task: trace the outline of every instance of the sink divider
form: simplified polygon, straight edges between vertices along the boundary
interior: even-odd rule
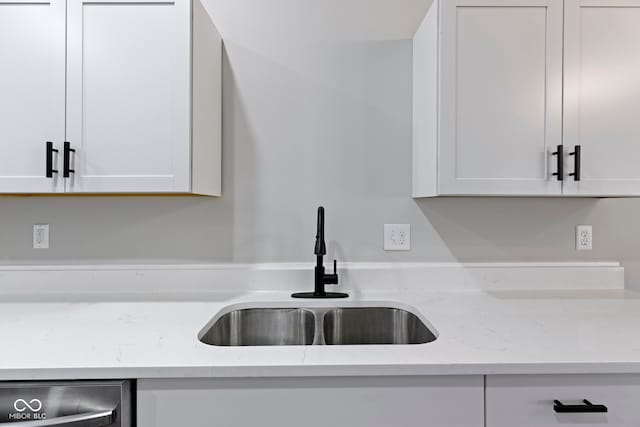
[[[329,308],[306,308],[304,309],[313,313],[315,325],[314,333],[314,337],[312,345],[326,345],[324,330],[324,318]]]

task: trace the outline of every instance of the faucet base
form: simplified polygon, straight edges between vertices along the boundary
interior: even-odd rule
[[[291,295],[294,298],[317,299],[327,299],[346,298],[350,296],[346,293],[330,292],[326,292],[323,294],[316,294],[313,292],[302,292],[300,293],[295,293]]]

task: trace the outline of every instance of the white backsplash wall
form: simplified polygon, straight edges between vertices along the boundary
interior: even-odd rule
[[[0,261],[7,263],[211,262],[246,262],[313,261],[316,206],[326,206],[326,233],[329,255],[341,261],[508,261],[621,260],[626,268],[629,284],[640,284],[640,229],[634,224],[640,216],[640,200],[628,199],[590,199],[458,198],[413,201],[410,196],[411,174],[411,35],[427,6],[426,1],[402,0],[389,7],[388,0],[313,1],[293,0],[206,0],[206,6],[225,38],[224,79],[223,198],[181,197],[0,197]],[[411,223],[411,252],[383,252],[382,245],[383,223]],[[584,223],[594,225],[594,251],[574,251],[574,225]],[[51,249],[32,250],[31,227],[36,223],[51,223]]]

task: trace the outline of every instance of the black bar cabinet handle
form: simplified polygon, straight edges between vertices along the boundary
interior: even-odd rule
[[[569,174],[569,176],[573,176],[574,177],[574,181],[580,181],[581,179],[581,146],[577,144],[574,148],[574,152],[570,153],[571,156],[574,156],[574,172]]]
[[[564,156],[563,145],[558,145],[556,151],[552,153],[553,155],[557,156],[557,172],[552,174],[552,176],[556,176],[558,181],[563,181],[564,179]]]
[[[553,408],[556,413],[607,413],[608,409],[605,405],[601,404],[593,404],[585,398],[583,404],[571,405],[564,404],[558,400],[554,400],[554,406]]]
[[[53,169],[53,152],[57,153],[59,151],[56,149],[54,149],[52,141],[46,141],[46,178],[53,178],[53,174],[58,173],[58,169]]]
[[[70,173],[75,173],[75,169],[71,169],[70,166],[70,153],[73,152],[75,153],[76,150],[71,148],[71,146],[70,142],[66,141],[64,143],[64,165],[63,176],[64,178],[68,178],[70,177]]]

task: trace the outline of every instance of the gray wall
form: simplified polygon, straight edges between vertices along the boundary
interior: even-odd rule
[[[327,236],[330,255],[345,261],[492,261],[623,260],[629,282],[640,284],[640,241],[635,221],[640,215],[640,201],[633,200],[456,198],[413,201],[410,196],[411,101],[411,43],[409,39],[429,2],[412,0],[370,0],[313,1],[297,0],[207,0],[206,5],[226,40],[224,68],[224,193],[223,199],[191,197],[116,197],[94,198],[14,197],[0,198],[0,258],[3,263],[66,262],[234,262],[311,261],[315,228],[315,207],[322,203],[327,209]],[[382,225],[386,223],[411,223],[413,251],[389,253],[382,251]],[[594,224],[594,252],[574,251],[574,226],[581,223]],[[44,222],[51,224],[51,250],[31,250],[31,225]]]

